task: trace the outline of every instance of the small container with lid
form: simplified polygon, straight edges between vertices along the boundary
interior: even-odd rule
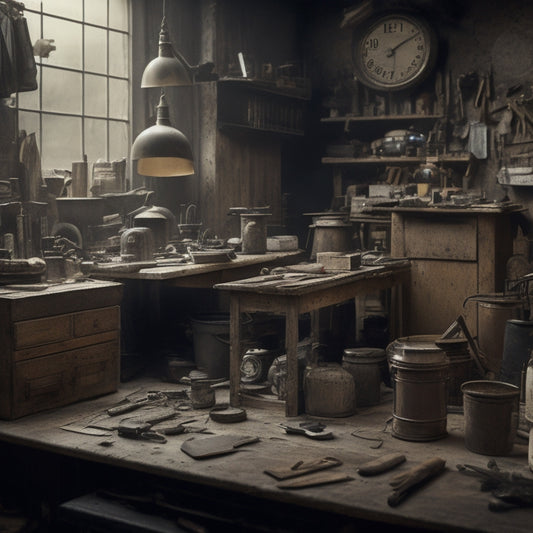
[[[368,347],[370,348],[361,347],[363,348],[345,348],[343,356],[342,367],[352,375],[354,379],[358,407],[372,406],[380,403],[381,397],[381,384],[383,380],[384,372],[387,368],[387,362],[386,353],[383,349]]]

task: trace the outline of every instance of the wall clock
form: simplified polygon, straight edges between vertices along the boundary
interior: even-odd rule
[[[396,91],[406,89],[419,83],[429,74],[435,63],[437,52],[437,40],[435,32],[426,20],[416,15],[400,13],[388,13],[372,19],[355,29],[353,37],[353,57],[355,73],[359,81],[365,85],[374,89],[386,91]]]

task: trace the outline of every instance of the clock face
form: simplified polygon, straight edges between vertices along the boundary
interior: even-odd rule
[[[436,54],[436,37],[429,25],[422,19],[409,15],[397,14],[380,17],[372,22],[366,28],[356,30],[354,35],[353,58],[357,77],[364,84],[374,89],[391,91],[404,89],[412,86],[421,81],[433,67]]]

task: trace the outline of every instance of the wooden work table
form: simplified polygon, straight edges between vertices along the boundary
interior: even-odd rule
[[[305,260],[305,250],[295,250],[292,251],[268,252],[264,254],[236,254],[236,258],[229,261],[199,264],[193,263],[180,263],[169,260],[162,260],[155,266],[142,267],[136,270],[129,270],[127,262],[123,265],[117,264],[102,264],[100,268],[96,268],[91,271],[91,276],[100,279],[109,279],[121,281],[130,280],[138,280],[160,282],[167,286],[202,288],[211,288],[214,284],[258,275],[262,267],[273,268]]]
[[[286,316],[285,343],[287,355],[287,377],[285,411],[287,416],[296,416],[300,409],[298,398],[298,375],[297,344],[299,340],[298,322],[299,314],[316,311],[322,308],[338,304],[365,294],[394,287],[402,287],[408,284],[410,272],[409,262],[400,260],[379,266],[364,266],[357,270],[345,272],[327,272],[323,274],[289,274],[285,276],[268,276],[258,277],[215,285],[215,288],[230,292],[230,340],[231,344],[230,357],[230,401],[232,405],[239,406],[243,397],[240,392],[240,374],[241,358],[244,352],[240,337],[241,329],[241,313],[269,312]],[[402,334],[402,307],[407,298],[401,292],[396,300],[393,311],[397,311],[391,323],[393,339]]]
[[[404,441],[392,437],[388,422],[392,414],[392,391],[384,386],[381,403],[373,407],[361,408],[351,417],[332,419],[317,418],[334,434],[333,440],[319,441],[287,433],[277,424],[289,422],[283,416],[264,409],[248,408],[246,421],[230,424],[218,423],[208,418],[209,409],[179,412],[179,420],[197,419],[195,426],[209,430],[214,435],[186,434],[167,436],[166,444],[119,437],[115,429],[104,430],[101,435],[77,433],[96,420],[111,428],[128,415],[110,418],[105,411],[130,395],[140,396],[150,391],[181,391],[187,386],[144,378],[121,385],[118,392],[95,399],[32,415],[13,421],[0,421],[0,441],[28,451],[34,450],[125,469],[141,476],[147,474],[185,484],[192,483],[211,489],[222,490],[230,502],[253,496],[261,507],[282,503],[303,516],[308,512],[327,513],[353,522],[366,521],[380,524],[386,531],[389,526],[438,531],[493,532],[512,531],[518,533],[531,531],[533,508],[522,508],[500,513],[489,511],[490,493],[480,491],[480,479],[458,471],[456,465],[465,464],[486,468],[489,457],[471,453],[464,447],[463,414],[448,414],[448,435],[442,439],[425,443]],[[264,473],[265,469],[291,466],[300,461],[312,461],[332,456],[343,463],[330,470],[344,472],[353,479],[333,484],[289,490],[277,488],[279,481]],[[423,461],[438,456],[447,462],[444,472],[417,490],[396,507],[388,506],[387,497],[391,494],[390,479]],[[240,447],[235,453],[198,460],[187,455],[179,449],[184,441],[191,438],[205,438],[222,434],[259,437],[257,442]],[[371,477],[362,477],[357,472],[358,466],[367,461],[394,452],[404,453],[407,461],[390,472]],[[512,471],[533,479],[527,465],[527,442],[517,438],[512,455],[494,458],[502,471]],[[216,389],[216,404],[226,403],[228,396],[227,388]],[[289,421],[292,426],[314,419],[306,414]]]

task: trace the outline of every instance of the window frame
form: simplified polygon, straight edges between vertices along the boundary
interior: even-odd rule
[[[35,57],[38,70],[37,78],[38,84],[38,107],[34,108],[21,105],[19,93],[15,94],[15,106],[17,110],[17,130],[20,131],[18,113],[35,113],[38,117],[38,130],[37,134],[39,151],[43,156],[43,117],[49,116],[62,117],[70,117],[81,119],[80,146],[72,151],[78,153],[80,147],[82,155],[87,153],[87,143],[86,120],[97,120],[105,122],[106,137],[105,142],[105,154],[100,154],[99,159],[109,160],[112,152],[112,136],[111,131],[114,125],[125,125],[127,152],[123,154],[128,163],[132,136],[132,76],[133,72],[132,63],[132,4],[132,0],[126,0],[127,6],[127,17],[126,30],[109,26],[110,12],[110,3],[114,0],[107,0],[106,5],[107,26],[85,21],[85,5],[92,0],[73,0],[82,2],[82,15],[80,20],[51,13],[46,10],[45,2],[38,2],[40,8],[25,5],[23,14],[32,13],[40,17],[40,35],[31,35],[33,45],[37,39],[52,39],[53,35],[43,35],[43,22],[45,16],[55,19],[82,25],[81,50],[81,68],[75,68],[68,66],[47,64],[45,58]],[[81,75],[81,101],[80,112],[72,112],[43,110],[43,94],[42,89],[43,73],[46,69],[50,72],[56,71],[58,75],[62,72],[72,72]],[[106,35],[106,62],[105,73],[86,70],[85,27],[95,28],[104,30]],[[88,114],[86,108],[86,91],[85,82],[87,76],[95,76],[105,79],[106,89],[106,97],[105,114],[101,115]],[[127,71],[125,77],[110,73],[110,57],[112,53],[109,46],[111,33],[126,36],[127,42],[126,51],[128,55],[126,63]],[[110,86],[113,80],[126,82],[128,102],[126,109],[127,118],[112,117]],[[80,160],[73,152],[72,161]],[[54,50],[49,53],[54,55]]]

